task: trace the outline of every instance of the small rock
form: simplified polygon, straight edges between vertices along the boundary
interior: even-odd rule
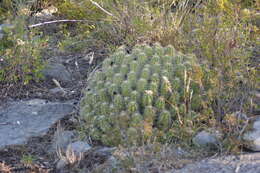
[[[65,93],[65,92],[62,88],[56,87],[57,88],[50,89],[50,93],[55,94],[56,94],[60,95]]]
[[[218,146],[219,142],[219,140],[221,136],[220,132],[219,132],[215,130],[212,130],[208,131],[204,130],[200,132],[193,138],[193,143],[198,146],[203,147],[209,147],[216,148]]]
[[[81,141],[77,141],[75,142],[74,142],[68,145],[67,150],[70,150],[71,151],[78,156],[81,156],[79,155],[91,149],[91,146],[86,142]]]
[[[109,166],[110,165],[112,168],[116,168],[119,163],[119,162],[114,156],[110,156],[112,157],[108,158],[107,162]]]
[[[245,133],[243,137],[244,140],[249,143],[249,144],[248,148],[253,151],[260,151],[260,119],[256,120],[253,124],[253,128],[252,130]]]
[[[76,135],[75,136],[75,132],[71,131],[63,131],[61,132],[57,131],[54,136],[54,138],[52,144],[52,152],[55,152],[57,148],[58,149],[59,149],[63,152],[65,152],[69,144],[72,143],[72,142]]]
[[[260,131],[260,119],[257,119],[253,124],[253,129],[256,130]]]
[[[112,155],[112,154],[116,149],[116,147],[102,147],[104,148],[97,149],[95,152],[96,155],[101,156],[108,157]]]
[[[238,120],[239,121],[245,121],[249,120],[249,119],[247,115],[239,111],[236,112],[230,115],[232,116]]]
[[[4,35],[4,34],[0,32],[0,40],[3,39]]]
[[[6,34],[6,30],[13,29],[14,29],[15,25],[9,24],[0,24],[0,40],[3,39],[4,36],[8,34],[7,32]]]
[[[4,33],[6,30],[10,29],[14,29],[15,26],[12,24],[0,24],[0,32]]]
[[[73,80],[71,73],[67,71],[67,70],[64,65],[56,63],[52,63],[48,65],[47,66],[43,71],[42,70],[44,76],[46,77],[44,78],[50,79],[48,78],[53,79],[53,78],[58,80],[58,81],[66,83],[67,82],[69,82]]]
[[[104,163],[100,165],[93,169],[95,170],[91,171],[94,173],[116,173],[123,172],[123,170],[121,170],[119,161],[113,156],[110,156]]]
[[[2,32],[6,30],[7,29],[13,29],[15,26],[12,24],[0,24],[0,31]]]
[[[66,168],[65,167],[69,164],[68,163],[66,160],[62,159],[60,159],[56,165],[56,169],[58,170],[62,170]]]

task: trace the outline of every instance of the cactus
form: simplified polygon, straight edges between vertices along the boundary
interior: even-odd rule
[[[185,55],[175,50],[172,46],[162,47],[158,43],[152,47],[145,45],[137,45],[133,48],[132,53],[129,54],[124,51],[124,47],[120,47],[113,55],[103,61],[102,68],[94,76],[89,79],[89,87],[85,91],[85,96],[81,102],[81,109],[80,114],[85,120],[88,135],[106,145],[115,146],[121,144],[135,144],[142,139],[147,139],[140,136],[143,128],[145,128],[145,123],[149,123],[154,130],[151,131],[153,136],[157,134],[166,134],[163,138],[167,138],[168,131],[173,127],[173,123],[177,121],[177,114],[184,117],[191,111],[199,113],[203,106],[202,90],[201,83],[203,76],[203,69],[197,62],[196,57],[189,55]],[[185,98],[184,73],[187,73],[191,79],[190,88],[193,96],[189,99]],[[187,100],[193,101],[189,106]],[[192,75],[194,71],[201,73]]]
[[[157,99],[154,106],[158,109],[156,110],[161,110],[165,109],[165,98],[164,97],[161,97],[157,98]]]
[[[159,119],[158,123],[160,127],[166,129],[170,128],[171,122],[171,115],[169,111],[165,110],[163,110],[160,115],[159,118]]]
[[[121,85],[121,94],[125,97],[129,97],[131,93],[132,89],[131,84],[130,82],[126,80],[127,81],[124,81]]]
[[[138,111],[138,106],[137,102],[133,101],[132,100],[129,104],[128,102],[128,109],[127,110],[130,114],[135,112]]]
[[[136,86],[137,84],[136,88],[137,86],[137,91],[141,93],[143,93],[147,88],[147,79],[141,78],[137,81]]]
[[[153,106],[146,106],[144,109],[144,111],[143,116],[146,121],[154,123],[153,122],[153,121],[156,116],[155,110],[154,110]]]
[[[131,119],[130,126],[135,128],[139,128],[142,127],[143,121],[143,116],[138,112],[135,113],[131,115]]]
[[[147,90],[143,93],[142,104],[144,106],[151,106],[153,102],[153,92],[151,90]]]

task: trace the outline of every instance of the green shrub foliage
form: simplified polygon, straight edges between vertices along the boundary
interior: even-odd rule
[[[138,144],[155,138],[164,142],[169,137],[174,124],[180,124],[184,123],[184,117],[194,116],[198,116],[202,109],[205,109],[205,98],[202,96],[205,89],[202,84],[207,77],[204,67],[199,65],[195,56],[191,55],[186,55],[176,51],[172,46],[162,47],[157,43],[152,47],[145,45],[136,45],[133,49],[130,54],[126,53],[124,47],[120,47],[113,55],[103,61],[101,70],[96,72],[89,80],[89,85],[85,92],[85,95],[81,102],[81,115],[85,120],[87,133],[94,139],[102,142],[103,144],[113,146],[121,144]]]
[[[0,37],[0,84],[7,84],[14,83],[23,85],[28,84],[31,80],[38,81],[42,76],[41,71],[44,67],[44,62],[41,55],[41,51],[46,47],[46,43],[47,39],[43,38],[40,34],[37,35],[38,32],[29,31],[26,27],[26,21],[24,17],[16,17],[13,23],[9,24],[2,25],[2,37]]]

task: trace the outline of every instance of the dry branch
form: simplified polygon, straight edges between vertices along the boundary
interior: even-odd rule
[[[92,22],[88,20],[69,20],[65,19],[63,20],[57,20],[44,22],[36,24],[30,25],[27,27],[32,28],[44,25],[56,23],[69,22]]]

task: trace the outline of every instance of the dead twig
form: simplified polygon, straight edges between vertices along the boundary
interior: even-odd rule
[[[106,10],[102,7],[96,2],[92,0],[90,0],[91,3],[97,7],[110,16],[113,16],[114,18],[114,15]]]
[[[94,21],[84,20],[72,20],[65,19],[61,20],[57,20],[44,22],[36,24],[30,25],[27,27],[32,28],[44,25],[56,23],[69,22],[92,22]]]
[[[28,28],[32,28],[41,26],[49,24],[57,23],[70,22],[93,22],[95,21],[85,20],[72,20],[65,19],[61,20],[57,20],[44,22],[36,24],[30,25],[29,24]],[[100,9],[105,13],[110,16],[111,16],[115,17],[116,16],[106,10],[102,7],[96,2],[92,0],[89,1],[92,3],[92,4]]]
[[[62,90],[64,96],[66,94],[66,90],[65,92],[64,88],[62,88],[60,84],[56,79],[52,79],[52,80],[57,87]]]
[[[91,52],[89,53],[83,57],[84,60],[89,61],[89,65],[91,65],[93,63],[94,57],[94,52]]]

